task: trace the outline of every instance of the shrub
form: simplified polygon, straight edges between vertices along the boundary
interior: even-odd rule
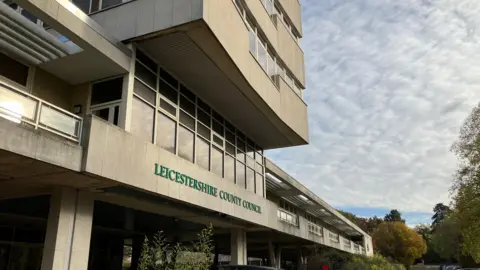
[[[394,264],[390,262],[385,258],[380,255],[375,255],[371,257],[361,256],[354,256],[343,268],[343,270],[405,270],[404,266],[398,264]]]

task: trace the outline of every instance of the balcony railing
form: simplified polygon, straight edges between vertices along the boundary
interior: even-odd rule
[[[277,216],[279,220],[290,224],[296,226],[298,226],[298,216],[283,209],[279,208],[277,211]]]
[[[351,249],[352,245],[352,242],[351,241],[347,239],[343,239],[343,245],[344,249],[349,249],[347,250]]]
[[[82,118],[29,94],[0,82],[0,117],[7,119],[14,122],[28,125],[37,129],[42,129],[63,137],[78,143],[80,142],[82,130]]]
[[[323,236],[323,228],[311,222],[308,222],[308,227],[309,233],[315,234],[315,235],[319,236]]]
[[[360,251],[360,246],[358,244],[354,244],[354,251],[357,255],[358,254],[362,251]]]

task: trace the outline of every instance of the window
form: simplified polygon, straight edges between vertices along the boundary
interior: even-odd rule
[[[237,185],[242,186],[240,187],[246,188],[246,180],[245,169],[245,165],[242,163],[238,161],[237,160],[236,167],[236,181]]]
[[[199,137],[197,137],[196,156],[196,164],[203,168],[207,170],[209,170],[210,160],[210,144],[205,140]]]
[[[225,164],[224,169],[225,167],[224,177],[229,181],[233,183],[235,182],[235,159],[229,155],[227,155],[229,154],[225,155]]]
[[[220,176],[221,177],[223,177],[223,166],[224,168],[223,159],[223,151],[219,149],[216,147],[212,147],[212,172]]]
[[[194,147],[194,133],[189,130],[181,125],[179,126],[178,143],[178,149],[179,147],[178,154],[179,156],[193,163]]]
[[[102,0],[102,9],[103,9],[122,3],[122,0]]]
[[[164,114],[159,112],[157,115],[157,133],[156,144],[168,151],[175,154],[176,148],[175,149],[176,143],[176,136],[175,138],[176,130],[176,124],[174,120]]]
[[[253,169],[247,168],[246,176],[246,180],[247,190],[252,192],[255,193],[255,187],[256,189],[255,182],[255,173]]]
[[[136,134],[148,141],[152,141],[152,133],[156,132],[155,143],[164,149],[204,168],[232,183],[236,183],[244,188],[263,196],[264,190],[264,179],[263,150],[250,139],[237,129],[175,78],[159,67],[144,54],[138,51],[136,61],[139,68],[135,74],[134,93],[134,100],[132,116],[132,133]],[[153,120],[153,112],[157,113],[155,122]],[[144,82],[149,81],[151,85]],[[155,130],[152,124],[155,123]],[[157,82],[154,87],[153,82]]]
[[[263,196],[264,192],[264,184],[263,173],[258,173],[256,174],[255,183],[256,184],[255,193],[258,195]]]
[[[265,6],[267,11],[269,15],[273,15],[274,13],[274,7],[273,7],[274,5],[272,0],[264,0],[265,2]]]
[[[120,77],[115,79],[99,82],[92,84],[91,104],[92,106],[104,103],[115,101],[120,101],[122,97],[122,93],[123,77]]]
[[[156,92],[152,89],[147,86],[138,80],[135,80],[134,83],[134,93],[148,102],[152,105],[155,105],[156,97]]]
[[[25,65],[24,65],[17,61],[2,53],[0,53],[0,63],[2,63],[0,66],[0,76],[2,76],[6,78],[23,86],[26,86],[27,82],[28,73],[29,67]]]
[[[146,103],[135,97],[134,96],[132,106],[132,115],[131,132],[137,136],[146,140],[147,141],[152,142],[153,132],[153,121],[154,109]]]
[[[265,44],[260,37],[257,39],[258,49],[258,60],[260,64],[265,71],[267,71],[267,53],[266,48],[264,44]]]

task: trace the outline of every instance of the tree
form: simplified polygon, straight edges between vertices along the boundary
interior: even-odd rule
[[[439,203],[434,207],[433,212],[434,210],[434,214],[432,217],[432,229],[435,230],[435,229],[445,218],[450,212],[450,208],[442,203]]]
[[[383,222],[383,219],[376,216],[374,216],[370,218],[359,217],[349,212],[347,212],[339,210],[339,212],[365,232],[369,234],[372,234],[378,226],[380,224]]]
[[[452,150],[457,156],[460,162],[454,178],[453,189],[455,193],[453,198],[454,206],[454,210],[460,230],[461,240],[461,250],[464,255],[471,256],[476,262],[480,263],[480,225],[480,103],[472,111],[463,124],[461,129],[459,139],[452,145]]]
[[[372,237],[375,245],[380,254],[388,258],[391,258],[407,267],[413,264],[415,259],[422,257],[422,255],[426,253],[426,244],[424,239],[412,229],[408,228],[403,222],[393,221],[395,222],[384,222],[377,228]]]
[[[406,220],[402,219],[401,214],[398,210],[394,209],[389,212],[391,213],[386,214],[384,218],[384,221],[389,222],[401,222],[405,223],[405,221]]]
[[[458,261],[461,253],[461,249],[460,240],[461,242],[460,228],[458,220],[452,215],[444,218],[443,222],[439,223],[436,229],[432,235],[432,239],[431,240],[433,249],[439,254],[441,258],[451,261]]]

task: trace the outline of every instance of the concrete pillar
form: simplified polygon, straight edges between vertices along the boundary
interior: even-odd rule
[[[282,263],[281,254],[282,248],[279,246],[277,246],[275,250],[275,264],[276,262],[275,267],[277,268],[281,268],[281,261]]]
[[[126,131],[130,131],[131,121],[131,117],[133,97],[134,77],[135,65],[136,49],[130,44],[126,45],[132,50],[132,60],[130,64],[130,70],[128,74],[124,75],[123,80],[122,97],[122,101],[120,105],[119,112],[119,127],[125,129]]]
[[[88,266],[90,244],[93,214],[93,200],[87,192],[76,190],[72,188],[60,188],[55,190],[51,197],[46,236],[44,246],[42,264],[41,270],[87,270]]]
[[[247,243],[246,234],[245,230],[241,229],[232,229],[231,232],[231,260],[230,264],[235,265],[247,265]]]

